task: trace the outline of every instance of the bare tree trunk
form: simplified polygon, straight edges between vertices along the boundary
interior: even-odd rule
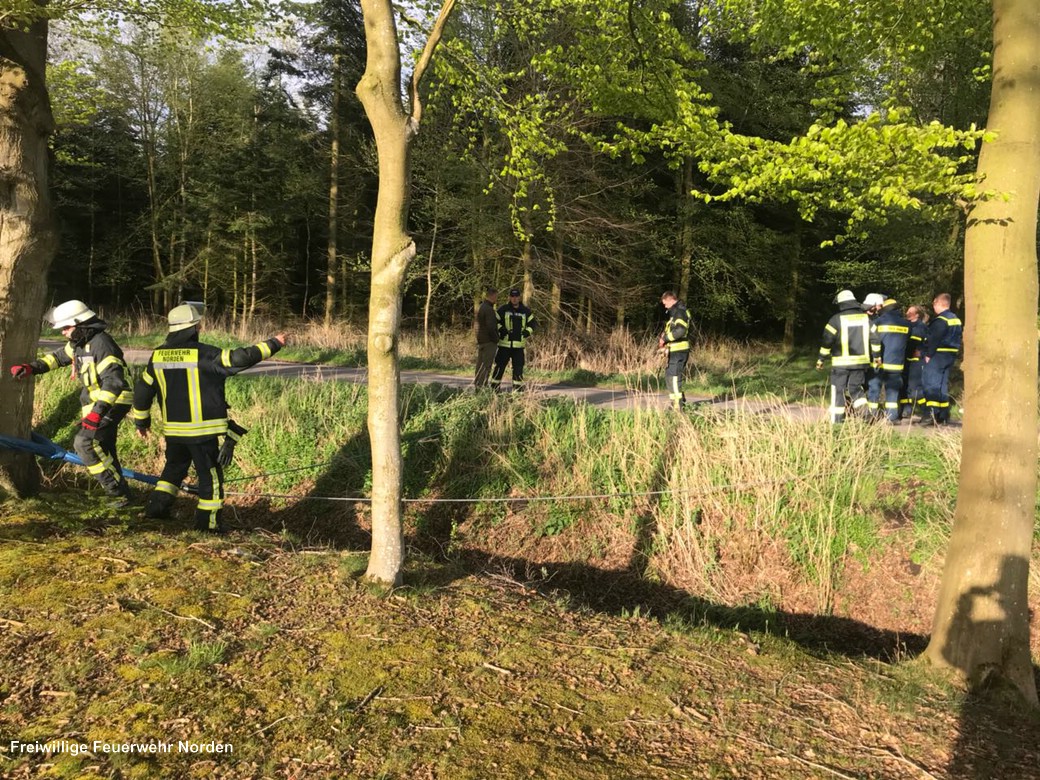
[[[403,283],[407,267],[417,250],[407,230],[410,195],[410,149],[422,116],[418,86],[454,5],[454,0],[446,0],[413,75],[411,86],[411,114],[406,113],[401,99],[400,56],[392,0],[362,0],[367,46],[366,69],[356,91],[370,121],[376,142],[379,168],[379,188],[374,219],[368,341],[368,426],[372,455],[372,548],[365,579],[390,585],[400,584],[404,553],[402,506],[403,459],[401,455],[399,413],[400,376],[398,350]]]
[[[424,309],[424,320],[423,329],[424,351],[427,358],[429,357],[429,320],[431,303],[433,291],[432,270],[436,244],[438,226],[437,217],[437,198],[438,194],[435,190],[434,197],[434,220],[430,247],[426,271],[427,293]]]
[[[324,322],[326,328],[330,327],[335,314],[336,302],[338,262],[338,215],[340,144],[339,133],[339,116],[342,84],[341,65],[341,56],[338,52],[333,58],[333,88],[329,130],[331,137],[329,201],[328,210],[328,233],[326,291]]]
[[[965,384],[965,418],[957,508],[927,658],[962,675],[975,688],[996,677],[1010,682],[1034,705],[1038,701],[1030,654],[1028,582],[1037,488],[1037,301],[1038,291],[1036,237],[1038,199],[1040,195],[1040,6],[1033,0],[994,0],[994,35],[993,82],[987,130],[996,132],[996,140],[983,145],[977,170],[987,189],[1011,194],[1007,202],[1000,198],[976,203],[969,214],[965,245],[966,335]]]
[[[795,345],[795,335],[800,287],[801,245],[801,228],[799,224],[792,239],[789,257],[789,284],[785,298],[784,313],[784,330],[782,347],[785,354],[789,355],[793,353]]]
[[[250,240],[251,268],[251,292],[249,310],[249,321],[251,322],[255,319],[257,302],[257,293],[259,278],[259,268],[256,235],[254,227],[251,227],[249,232]]]
[[[0,365],[5,367],[34,358],[46,299],[46,278],[58,243],[49,190],[47,141],[54,127],[45,79],[48,25],[40,20],[24,31],[0,28]],[[34,388],[32,381],[15,382],[5,370],[0,379],[4,401],[0,406],[0,434],[28,438],[32,421]],[[0,487],[24,496],[37,492],[39,472],[31,456],[0,449]]]
[[[549,333],[556,333],[560,327],[562,314],[561,307],[562,291],[559,281],[562,277],[565,259],[562,232],[557,228],[553,245],[554,253],[554,265],[551,282],[549,313]]]
[[[684,161],[683,169],[678,184],[680,243],[678,254],[679,274],[679,289],[678,294],[681,301],[688,301],[692,268],[692,261],[694,246],[693,215],[696,203],[692,195],[694,162],[690,157]]]

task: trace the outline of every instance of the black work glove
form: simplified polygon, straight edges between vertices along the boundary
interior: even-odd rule
[[[218,454],[218,463],[223,467],[229,466],[233,461],[235,447],[242,436],[249,431],[232,420],[229,420],[227,433]]]

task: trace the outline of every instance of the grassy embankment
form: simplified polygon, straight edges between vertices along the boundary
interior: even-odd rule
[[[369,480],[364,387],[243,377],[229,385],[236,418],[251,428],[230,478],[325,463],[324,467],[238,483],[231,537],[211,540],[188,532],[189,501],[169,524],[152,523],[106,508],[67,468],[53,474],[41,500],[5,503],[0,536],[0,698],[1,735],[19,739],[222,741],[236,745],[233,756],[0,757],[0,772],[11,777],[491,777],[977,777],[991,771],[1022,778],[1036,764],[1035,717],[964,698],[903,660],[919,646],[950,520],[958,445],[955,433],[924,437],[852,424],[838,431],[760,414],[680,418],[648,412],[621,413],[520,399],[453,396],[434,388],[410,388],[405,403],[406,494],[411,497],[482,498],[476,505],[410,504],[407,586],[391,595],[368,592],[356,580],[365,567],[366,508],[318,498],[364,495]],[[77,412],[71,382],[56,373],[39,379],[38,429],[67,442]],[[120,440],[125,465],[154,472],[159,457],[125,429]],[[670,495],[502,504],[490,498],[665,491]],[[261,493],[293,494],[310,500],[264,498]]]

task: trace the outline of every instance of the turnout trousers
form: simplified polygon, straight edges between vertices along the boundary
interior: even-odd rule
[[[689,350],[678,350],[669,353],[665,376],[671,407],[677,410],[684,408],[686,404],[686,400],[682,387],[685,368],[688,360]]]
[[[901,399],[903,417],[908,417],[916,411],[921,413],[925,408],[926,399],[924,395],[922,378],[924,361],[919,359],[914,361],[908,360],[903,374],[904,382],[903,391]]]
[[[193,465],[196,473],[198,502],[194,517],[194,529],[219,533],[226,531],[222,523],[222,505],[224,497],[223,470],[218,461],[219,448],[217,437],[195,442],[187,442],[167,437],[166,442],[166,461],[158,483],[149,500],[146,510],[146,516],[159,518],[168,516],[175,497],[189,470]]]
[[[890,421],[897,422],[900,418],[900,412],[899,407],[903,383],[903,371],[890,371],[882,368],[873,370],[868,378],[867,389],[867,408],[874,417],[879,417],[883,408]]]
[[[948,422],[950,415],[950,402],[948,394],[949,373],[956,358],[956,353],[950,352],[936,352],[924,366],[922,377],[923,389],[926,402],[926,411],[931,414],[936,421],[942,423]]]
[[[116,449],[116,443],[119,424],[129,411],[131,406],[125,404],[118,404],[109,408],[95,432],[81,427],[74,438],[73,447],[91,475],[101,484],[107,494],[111,496],[129,495],[129,488],[123,475]]]
[[[492,389],[498,391],[507,366],[512,361],[512,388],[514,392],[521,392],[524,388],[523,372],[525,363],[525,351],[523,347],[508,347],[498,346],[494,361],[494,368],[490,383]]]
[[[864,388],[866,377],[866,368],[861,366],[853,367],[832,367],[830,377],[830,405],[829,409],[830,421],[835,424],[839,424],[845,421],[847,405],[851,404],[854,413],[863,410],[867,404]]]

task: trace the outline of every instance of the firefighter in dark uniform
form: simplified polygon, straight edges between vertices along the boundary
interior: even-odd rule
[[[658,341],[659,349],[667,352],[667,363],[665,378],[671,407],[676,410],[685,408],[686,400],[682,387],[685,368],[688,361],[690,346],[689,334],[690,330],[689,314],[685,306],[672,291],[665,291],[661,297],[661,302],[665,309],[667,318],[664,329]]]
[[[935,315],[928,327],[927,339],[923,353],[925,362],[922,374],[923,389],[926,401],[926,416],[922,424],[945,425],[950,419],[950,402],[948,392],[949,373],[962,345],[963,333],[962,320],[950,309],[951,299],[950,294],[942,293],[935,297],[932,304]]]
[[[874,336],[871,346],[876,380],[879,386],[878,404],[882,403],[879,395],[884,394],[884,408],[887,421],[895,426],[900,421],[900,403],[903,380],[903,374],[910,328],[910,322],[904,317],[898,302],[888,297],[883,302],[872,324],[872,332]],[[880,418],[879,406],[876,417]]]
[[[922,306],[912,305],[907,309],[906,314],[910,327],[908,340],[901,405],[901,416],[906,419],[925,408],[925,399],[923,391],[922,375],[924,363],[922,357],[927,331],[928,320]]]
[[[80,394],[81,422],[73,443],[74,450],[118,507],[128,503],[131,493],[117,455],[116,444],[118,425],[130,410],[132,395],[127,368],[122,350],[107,332],[107,324],[80,300],[70,300],[52,309],[47,316],[54,328],[69,340],[64,347],[35,361],[10,367],[11,375],[19,379],[72,364],[74,376],[84,384]]]
[[[145,514],[154,519],[168,516],[177,492],[192,465],[196,469],[198,499],[194,527],[198,530],[222,533],[223,473],[222,464],[229,462],[233,444],[244,430],[236,426],[229,432],[228,408],[225,397],[225,379],[275,354],[285,343],[285,335],[281,334],[253,346],[229,350],[202,343],[199,339],[200,310],[183,303],[168,314],[169,333],[165,342],[153,353],[134,392],[133,417],[139,436],[147,437],[151,420],[150,410],[154,399],[158,400],[163,420],[163,432],[166,444],[166,461],[158,483],[147,504]],[[220,436],[226,436],[224,452],[217,446]]]
[[[880,371],[876,368],[872,359],[866,371],[866,393],[868,418],[877,420],[882,387]],[[862,303],[862,308],[868,315],[873,333],[874,323],[887,296],[876,293],[868,293]]]
[[[512,361],[512,389],[517,392],[524,390],[523,372],[525,363],[525,342],[533,333],[537,323],[531,310],[520,301],[520,289],[514,288],[509,290],[509,301],[497,310],[497,321],[499,338],[494,367],[490,383],[492,389],[498,391],[507,365]]]
[[[817,370],[822,370],[826,357],[831,359],[831,391],[829,413],[831,422],[835,424],[844,423],[846,415],[846,398],[851,404],[854,412],[861,412],[867,405],[864,387],[867,369],[870,364],[870,344],[872,339],[868,314],[862,308],[851,291],[843,289],[833,300],[840,310],[833,315],[825,326],[816,366]]]

